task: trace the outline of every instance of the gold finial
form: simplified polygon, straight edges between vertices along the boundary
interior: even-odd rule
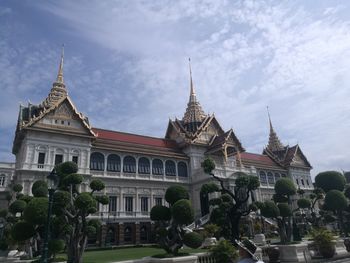
[[[281,150],[285,147],[284,146],[279,139],[276,133],[273,128],[271,119],[269,111],[269,107],[267,105],[267,111],[269,120],[270,128],[269,140],[267,148],[268,148],[273,151],[280,150]]]
[[[266,105],[267,109],[268,117],[269,118],[270,130],[273,130],[271,119],[269,111],[269,107],[267,106]]]
[[[195,96],[195,92],[192,78],[191,62],[191,60],[189,57],[189,64],[190,80],[190,97],[193,96]]]
[[[62,46],[61,57],[58,73],[57,77],[56,82],[59,83],[63,84],[64,82],[63,74],[63,70],[64,54],[64,43]]]

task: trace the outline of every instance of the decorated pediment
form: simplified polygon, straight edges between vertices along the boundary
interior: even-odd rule
[[[311,165],[304,154],[303,153],[300,148],[299,145],[295,145],[296,149],[294,154],[290,162],[289,162],[291,166],[301,166],[311,168]]]
[[[68,96],[55,105],[47,110],[41,111],[38,116],[32,119],[26,124],[25,123],[24,128],[45,128],[53,130],[63,130],[66,132],[73,132],[87,135],[88,136],[95,136],[90,126],[87,118],[77,111],[74,105]]]

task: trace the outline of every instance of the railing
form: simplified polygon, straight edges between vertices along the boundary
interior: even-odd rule
[[[187,228],[186,229],[193,231],[196,227],[201,226],[205,224],[209,221],[210,217],[210,214],[207,214],[205,215],[198,220],[197,220],[189,225],[185,227]],[[199,224],[196,223],[198,222]]]
[[[113,212],[97,212],[91,215],[90,217],[96,218],[100,218],[102,220],[110,221],[115,220],[119,218],[141,217],[143,218],[148,217],[150,216],[150,212],[143,211],[141,212],[131,211],[133,212],[121,211],[117,211]]]
[[[211,254],[207,253],[202,253],[204,254],[200,254],[196,255],[198,256],[198,258],[197,262],[200,263],[216,263],[216,261],[214,257]]]

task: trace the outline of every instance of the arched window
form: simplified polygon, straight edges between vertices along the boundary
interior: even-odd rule
[[[123,166],[123,172],[131,173],[135,173],[136,171],[136,161],[134,157],[130,156],[126,156],[124,159]]]
[[[165,164],[165,172],[167,176],[176,176],[176,169],[175,162],[170,160],[167,160]]]
[[[138,165],[138,172],[141,174],[150,174],[150,162],[147,158],[143,157],[142,156],[139,160]]]
[[[178,176],[183,177],[187,177],[188,175],[187,166],[185,162],[179,162],[178,165]]]
[[[143,242],[148,242],[148,231],[146,226],[144,224],[140,229],[140,241]]]
[[[132,240],[132,230],[130,226],[128,226],[124,228],[124,241],[127,242],[131,242]]]
[[[264,171],[260,171],[259,173],[260,181],[262,185],[266,185],[267,183],[266,173]]]
[[[103,154],[98,152],[95,152],[91,154],[90,159],[90,169],[93,170],[104,170],[104,156]]]
[[[110,154],[107,159],[107,171],[118,172],[120,172],[121,160],[119,156],[115,154]]]
[[[114,245],[115,241],[115,229],[112,227],[110,227],[107,232],[106,237],[106,245]]]
[[[272,173],[273,172],[268,172],[267,175],[269,185],[271,185],[275,184],[274,177]]]
[[[152,174],[157,175],[163,175],[164,172],[163,163],[160,159],[154,159],[152,162]]]
[[[281,174],[276,172],[275,175],[275,182],[276,182],[281,178]]]

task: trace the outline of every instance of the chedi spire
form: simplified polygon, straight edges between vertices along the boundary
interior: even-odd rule
[[[284,149],[284,145],[282,144],[273,128],[270,115],[269,112],[268,107],[267,107],[269,122],[270,127],[269,140],[267,148],[268,149],[274,152],[275,151],[279,151]]]
[[[45,108],[48,108],[54,106],[57,102],[66,97],[67,97],[67,92],[66,87],[64,83],[63,71],[64,57],[64,44],[62,47],[61,57],[57,76],[56,81],[54,82],[50,92],[48,96],[44,101],[42,104]]]
[[[187,105],[187,108],[184,115],[183,119],[182,119],[185,126],[187,126],[189,131],[194,132],[199,126],[205,117],[206,116],[200,104],[197,100],[193,83],[192,77],[192,73],[190,59],[189,60],[190,84],[190,92],[189,101]]]

